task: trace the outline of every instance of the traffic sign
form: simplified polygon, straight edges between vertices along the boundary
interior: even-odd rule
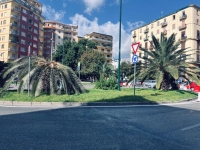
[[[140,44],[140,42],[132,44],[133,53],[136,54],[137,51]]]
[[[138,62],[138,55],[134,54],[132,57],[132,63],[135,64]]]

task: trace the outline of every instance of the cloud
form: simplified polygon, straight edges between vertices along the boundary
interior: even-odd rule
[[[127,22],[129,32],[130,31],[132,31],[134,29],[142,26],[145,25],[145,22],[141,21],[136,21],[138,22],[130,23],[132,22]]]
[[[86,6],[86,8],[85,13],[90,14],[91,14],[91,13],[94,9],[98,9],[104,4],[105,0],[83,0],[83,1]]]
[[[119,43],[119,23],[117,23],[115,24],[109,21],[103,24],[99,25],[98,23],[98,19],[96,18],[95,17],[93,21],[89,20],[85,17],[84,16],[79,14],[75,14],[72,18],[71,16],[70,19],[74,25],[78,25],[78,32],[79,36],[83,37],[86,34],[88,34],[92,32],[96,32],[113,36],[113,55],[112,57],[116,59],[117,57],[118,59]],[[130,57],[131,43],[131,33],[126,31],[124,28],[123,24],[122,26],[121,33],[121,58],[125,58]]]
[[[56,10],[50,7],[52,6],[47,5],[43,5],[42,10],[43,15],[46,17],[46,20],[50,20],[61,21],[63,19],[66,12],[62,10],[58,11],[54,11]]]
[[[65,2],[63,2],[63,8],[66,8],[67,7],[67,3]]]

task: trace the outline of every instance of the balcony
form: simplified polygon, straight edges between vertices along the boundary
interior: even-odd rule
[[[186,24],[184,25],[179,26],[179,30],[187,29],[186,28]]]
[[[11,39],[8,41],[16,44],[18,44],[18,41],[15,39]]]
[[[148,33],[149,32],[149,28],[147,28],[144,30],[144,34]]]
[[[14,11],[20,12],[20,9],[17,7],[12,7],[11,10]]]
[[[183,20],[187,18],[187,15],[185,14],[181,16],[180,19],[181,20]]]
[[[143,41],[148,41],[148,37],[147,37],[143,39],[145,40]]]
[[[18,50],[15,48],[9,48],[9,51],[16,52]]]
[[[136,36],[135,32],[132,37],[135,38]]]
[[[19,34],[19,32],[15,31],[10,31],[10,35],[14,35],[18,36]]]
[[[17,58],[13,56],[8,56],[8,60],[9,59],[13,60]]]
[[[187,37],[188,36],[183,35],[185,36],[183,36],[180,38],[180,42],[186,41]]]
[[[19,25],[15,23],[10,23],[10,26],[13,27],[19,28]]]
[[[167,22],[163,22],[162,24],[161,22],[161,27],[163,27],[167,26]]]
[[[12,14],[11,17],[12,18],[19,20],[20,20],[20,17],[16,15]]]

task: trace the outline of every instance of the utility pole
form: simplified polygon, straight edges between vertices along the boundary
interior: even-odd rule
[[[52,33],[51,44],[51,62],[52,60],[52,55],[53,43],[53,31],[52,29]]]
[[[121,20],[122,6],[122,0],[120,0],[120,17],[119,30],[119,50],[118,63],[118,89],[120,92],[120,67],[121,53]]]

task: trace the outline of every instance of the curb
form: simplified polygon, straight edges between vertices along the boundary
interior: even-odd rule
[[[11,101],[0,101],[0,106],[42,106],[49,107],[58,106],[67,107],[71,107],[90,106],[119,106],[136,105],[153,105],[166,104],[170,104],[186,102],[193,101],[197,100],[197,98],[193,98],[189,99],[184,99],[177,102],[167,102],[169,101],[159,103],[153,102],[29,102]]]

